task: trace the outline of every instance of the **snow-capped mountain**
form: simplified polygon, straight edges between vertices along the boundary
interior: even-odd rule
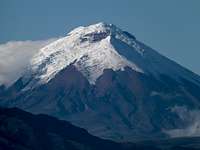
[[[136,49],[137,53],[142,53],[142,50],[139,46],[134,39],[130,38],[124,33],[119,29],[113,25],[102,23],[98,24],[93,25],[86,27],[79,27],[70,32],[66,37],[62,38],[43,48],[40,51],[31,61],[30,68],[35,80],[39,83],[46,83],[50,80],[60,71],[69,65],[74,64],[79,71],[88,79],[91,84],[94,84],[97,78],[102,75],[104,69],[122,70],[126,65],[137,71],[141,72],[143,71],[132,62],[125,57],[121,55],[116,51],[111,42],[111,37],[115,37],[115,38],[128,44]],[[29,83],[35,85],[35,82]]]
[[[200,112],[200,77],[188,70],[158,53],[138,40],[131,34],[116,27],[115,25],[103,23],[99,23],[85,27],[79,27],[75,29],[62,38],[44,47],[32,58],[25,74],[10,87],[6,91],[0,93],[0,105],[8,107],[19,107],[25,110],[35,113],[45,113],[51,115],[70,121],[74,124],[87,129],[92,134],[105,138],[124,141],[139,139],[146,139],[160,137],[172,136],[179,131],[184,131],[196,124],[193,130],[199,132],[198,127],[198,119],[194,115],[190,117],[191,111]],[[192,132],[186,135],[192,136]]]
[[[58,73],[63,69],[71,64],[73,64],[88,80],[91,84],[95,84],[96,79],[102,75],[104,69],[111,69],[115,71],[122,70],[127,66],[138,72],[150,74],[155,75],[166,74],[172,77],[179,77],[188,78],[195,81],[196,77],[178,65],[165,58],[156,52],[150,49],[144,50],[148,48],[141,43],[136,40],[135,37],[111,24],[102,23],[98,23],[87,27],[79,27],[70,32],[67,36],[56,41],[52,43],[41,49],[39,53],[31,60],[28,72],[29,76],[31,72],[34,79],[29,84],[30,87],[37,85],[36,82],[40,84],[45,83],[49,81]]]

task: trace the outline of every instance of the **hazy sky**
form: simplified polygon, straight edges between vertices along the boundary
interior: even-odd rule
[[[0,43],[2,44],[12,40],[42,40],[65,35],[69,31],[75,27],[82,25],[92,24],[101,21],[114,24],[128,31],[136,36],[136,38],[145,43],[156,50],[195,72],[200,74],[200,63],[199,59],[200,55],[200,0],[0,0]]]

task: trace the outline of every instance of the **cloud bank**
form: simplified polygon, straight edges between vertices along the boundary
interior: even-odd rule
[[[189,137],[200,136],[200,110],[189,110],[187,107],[183,106],[174,106],[176,107],[172,108],[172,112],[177,113],[178,115],[183,121],[188,123],[188,126],[186,128],[178,129],[174,129],[166,131],[164,131],[172,137]]]
[[[52,39],[36,41],[11,41],[4,44],[0,44],[0,85],[4,83],[7,87],[8,86],[11,84],[20,77],[20,76],[24,71],[29,62],[30,58],[41,48],[46,45],[56,40],[56,38],[52,38]]]

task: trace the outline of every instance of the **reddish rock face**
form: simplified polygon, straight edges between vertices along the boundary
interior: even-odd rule
[[[15,106],[36,114],[43,113],[55,116],[62,119],[70,121],[74,124],[86,129],[91,133],[100,137],[122,141],[138,139],[149,139],[153,138],[167,137],[168,135],[162,131],[164,129],[169,130],[177,128],[183,128],[187,126],[189,122],[184,122],[178,115],[169,109],[177,105],[186,106],[190,109],[196,109],[200,103],[198,95],[200,88],[196,85],[186,80],[180,83],[167,76],[161,75],[159,80],[151,76],[148,76],[134,71],[130,68],[126,67],[124,71],[114,71],[109,69],[105,70],[102,76],[98,78],[95,85],[91,85],[85,77],[72,65],[70,65],[59,73],[51,81],[32,90],[25,91],[15,90],[15,96],[10,98],[5,96],[1,101],[4,106],[12,107]],[[14,93],[12,89],[18,89],[19,84],[15,84],[7,91],[7,95],[13,95],[8,92]],[[187,89],[187,93],[183,90],[181,86]],[[192,94],[193,100],[189,100]]]
[[[36,114],[43,113],[55,116],[62,119],[70,121],[74,124],[86,129],[91,133],[100,137],[110,139],[121,141],[143,140],[154,138],[169,137],[174,130],[183,131],[188,129],[189,135],[194,133],[200,136],[199,123],[199,114],[194,116],[192,111],[200,112],[200,77],[174,62],[165,57],[136,39],[135,37],[111,24],[99,23],[85,27],[80,27],[72,31],[64,37],[42,48],[30,61],[29,67],[22,77],[17,82],[7,89],[0,88],[0,105],[6,107],[18,107]],[[191,127],[194,132],[189,133]]]

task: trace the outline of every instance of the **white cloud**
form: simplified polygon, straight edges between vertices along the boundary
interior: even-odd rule
[[[173,110],[171,111],[178,114],[180,118],[181,119],[185,122],[189,123],[187,124],[189,125],[185,128],[178,129],[174,129],[166,131],[164,131],[172,137],[189,137],[200,136],[200,110],[190,110],[186,108],[188,107],[182,106],[176,106],[170,110]]]
[[[30,59],[39,49],[53,41],[57,39],[56,38],[52,38],[52,39],[36,41],[11,41],[4,44],[0,44],[0,85],[2,84],[9,85],[15,81],[16,79],[20,77],[20,76],[24,71]]]

